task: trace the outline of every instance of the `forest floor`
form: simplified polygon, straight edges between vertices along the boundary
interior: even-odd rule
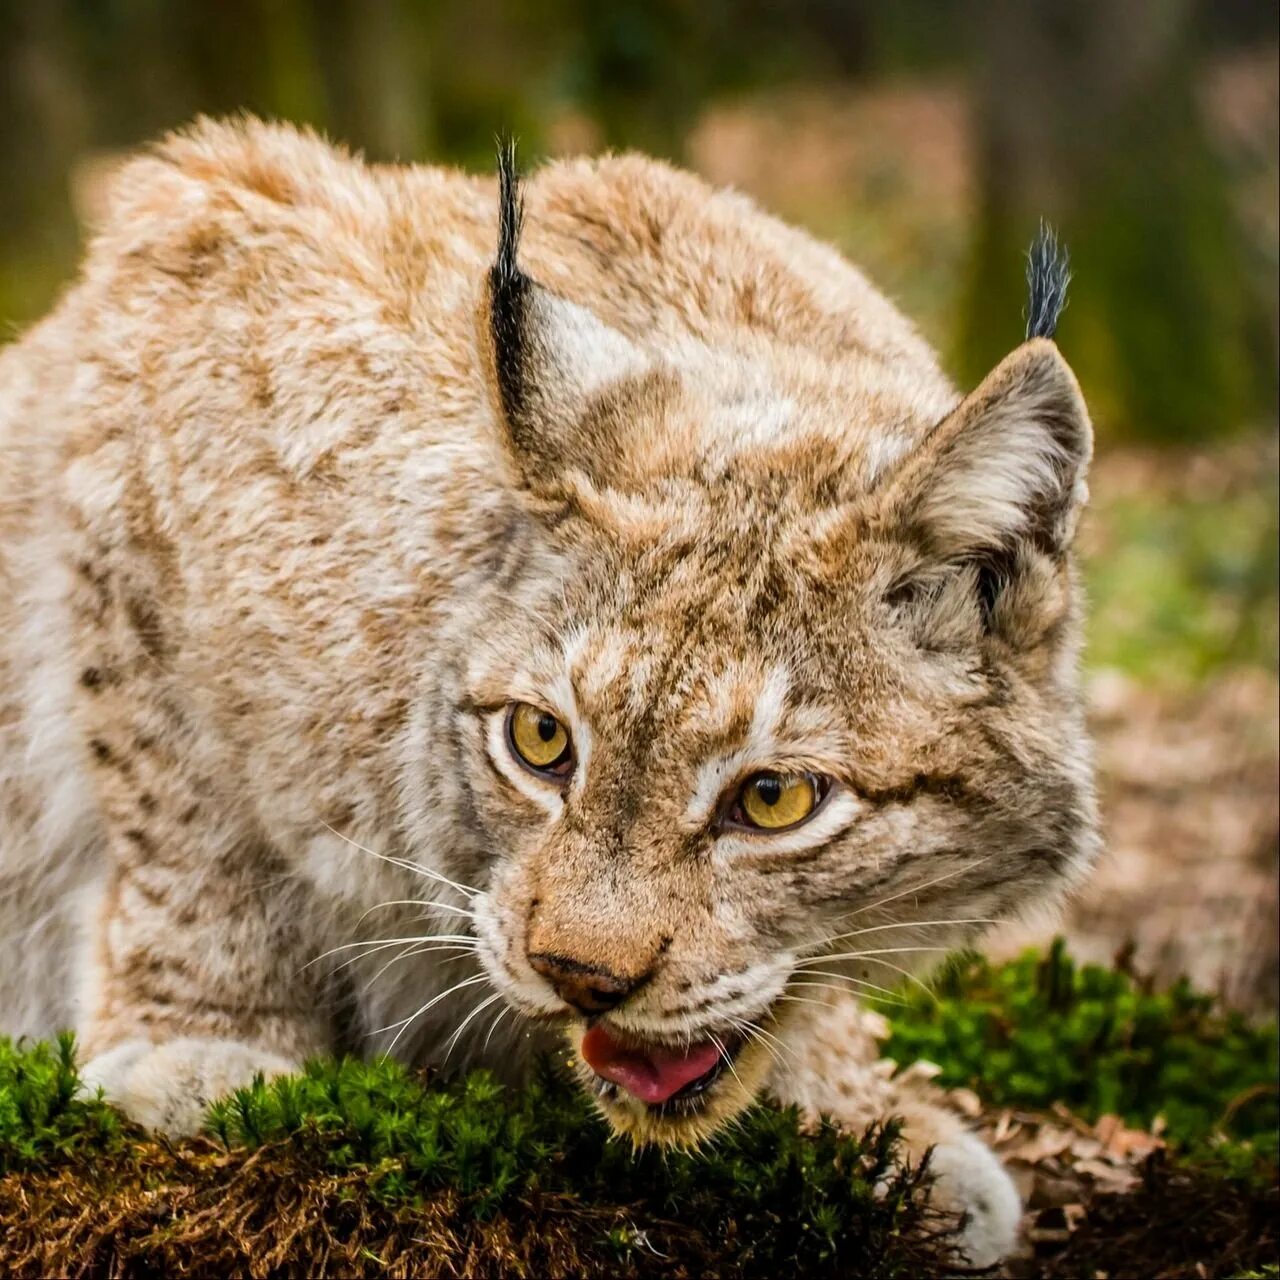
[[[1280,1239],[1273,1231],[1280,1200],[1276,1193],[1274,1165],[1253,1183],[1235,1181],[1172,1158],[1163,1137],[1149,1128],[1132,1128],[1112,1113],[1091,1124],[1060,1104],[1048,1112],[1012,1107],[983,1107],[975,1116],[976,1129],[1000,1155],[1023,1197],[1024,1209],[1019,1248],[995,1274],[1015,1280],[1054,1280],[1059,1277],[1087,1277],[1091,1280],[1129,1280],[1134,1277],[1280,1276]],[[972,1096],[953,1090],[953,1103],[972,1105]]]

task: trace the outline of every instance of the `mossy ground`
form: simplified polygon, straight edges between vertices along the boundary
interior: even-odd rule
[[[894,1009],[885,1054],[904,1064],[924,1059],[940,1066],[939,1084],[970,1087],[989,1103],[1037,1108],[1062,1103],[1089,1121],[1110,1113],[1144,1129],[1161,1116],[1165,1133],[1179,1150],[1196,1149],[1225,1140],[1244,1143],[1275,1160],[1279,1119],[1280,1042],[1275,1022],[1253,1022],[1180,982],[1162,991],[1123,970],[1075,964],[1058,941],[1043,955],[1032,952],[998,965],[973,957],[955,959],[933,982],[930,995],[914,988],[901,995],[907,1006]]]
[[[243,1090],[211,1109],[207,1135],[176,1147],[132,1129],[107,1105],[78,1091],[73,1043],[67,1037],[56,1045],[0,1046],[0,1271],[5,1274],[210,1275],[686,1275],[843,1274],[897,1278],[941,1273],[949,1228],[925,1204],[926,1170],[897,1164],[892,1126],[855,1137],[826,1129],[804,1134],[791,1113],[760,1107],[703,1154],[639,1153],[609,1139],[582,1096],[548,1064],[520,1091],[505,1090],[481,1073],[457,1081],[425,1081],[390,1063],[314,1063],[300,1076]],[[1130,1274],[1137,1260],[1170,1275],[1237,1275],[1276,1262],[1276,1030],[1229,1015],[1184,987],[1157,994],[1123,973],[1074,965],[1059,950],[999,966],[961,961],[941,978],[937,999],[895,1009],[889,1052],[904,1062],[923,1057],[939,1064],[944,1082],[971,1086],[990,1101],[1034,1107],[1064,1101],[1084,1115],[1115,1112],[1137,1125],[1164,1116],[1172,1148],[1147,1164],[1140,1188],[1126,1196],[1100,1197],[1067,1248],[1038,1264],[1044,1276]]]
[[[807,1275],[915,1276],[935,1271],[950,1224],[930,1214],[920,1188],[926,1171],[899,1165],[891,1126],[854,1138],[829,1128],[801,1134],[795,1114],[762,1107],[724,1135],[709,1155],[641,1152],[609,1138],[578,1089],[546,1064],[521,1091],[506,1091],[483,1073],[429,1085],[393,1063],[317,1062],[297,1077],[246,1088],[210,1111],[208,1136],[175,1147],[131,1129],[101,1100],[77,1096],[73,1043],[66,1037],[57,1046],[0,1047],[0,1273],[40,1275],[87,1268],[105,1274],[302,1275],[639,1275],[659,1267],[668,1275],[757,1275],[790,1268]]]

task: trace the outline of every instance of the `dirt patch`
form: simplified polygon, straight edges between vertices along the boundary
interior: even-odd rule
[[[1042,945],[1055,931],[1066,935],[1071,953],[1083,961],[1109,964],[1119,956],[1162,986],[1182,976],[1240,1009],[1274,1010],[1280,1000],[1280,909],[1277,896],[1280,861],[1280,800],[1275,712],[1280,693],[1275,677],[1261,670],[1226,674],[1184,695],[1146,689],[1112,672],[1091,681],[1091,719],[1097,744],[1106,843],[1105,853],[1059,929],[1025,928],[1004,932],[990,949],[994,955],[1013,954],[1028,944]]]
[[[1132,941],[1138,967],[1162,979],[1185,974],[1200,988],[1216,992],[1236,1007],[1277,1007],[1280,924],[1277,908],[1277,852],[1280,847],[1280,793],[1277,789],[1276,711],[1280,690],[1271,674],[1257,671],[1222,676],[1188,697],[1164,697],[1113,681],[1094,683],[1092,694],[1109,850],[1099,872],[1071,914],[1067,931],[1072,950],[1083,959],[1107,959],[1121,942]]]
[[[467,1196],[448,1189],[392,1204],[373,1193],[378,1170],[362,1169],[340,1175],[325,1167],[322,1151],[310,1152],[296,1140],[248,1152],[197,1139],[178,1147],[156,1141],[143,1142],[125,1154],[74,1159],[0,1178],[0,1271],[6,1276],[86,1275],[119,1277],[248,1275],[254,1277],[366,1276],[515,1277],[745,1276],[757,1274],[762,1254],[785,1245],[788,1223],[682,1223],[678,1205],[666,1215],[643,1203],[590,1204],[571,1194],[532,1191],[510,1199],[496,1212],[479,1214]],[[804,1268],[808,1275],[891,1277],[941,1274],[943,1249],[955,1225],[928,1210],[907,1205],[898,1229],[870,1252],[839,1243]]]
[[[986,1141],[1000,1154],[1026,1205],[1019,1248],[998,1273],[1013,1280],[1055,1280],[1087,1276],[1099,1280],[1139,1276],[1204,1280],[1208,1277],[1235,1276],[1280,1261],[1280,1193],[1272,1171],[1258,1167],[1232,1175],[1204,1163],[1171,1160],[1158,1123],[1149,1131],[1127,1127],[1119,1117],[1107,1114],[1091,1125],[1060,1106],[1048,1114],[1009,1108],[983,1108],[975,1093],[962,1089],[950,1091],[951,1103],[970,1117]]]
[[[537,1196],[519,1205],[519,1212],[477,1221],[454,1192],[442,1192],[415,1205],[387,1206],[368,1195],[368,1172],[337,1176],[312,1166],[294,1150],[263,1149],[253,1154],[220,1152],[208,1144],[176,1149],[157,1144],[126,1159],[71,1163],[56,1170],[0,1179],[0,1221],[4,1221],[3,1269],[10,1276],[43,1276],[56,1274],[305,1277],[320,1274],[352,1276],[562,1277],[635,1272],[608,1243],[610,1230],[627,1228],[627,1210],[589,1211],[567,1197]],[[650,1245],[677,1263],[674,1274],[687,1274],[707,1257],[694,1233],[666,1223],[650,1228]]]

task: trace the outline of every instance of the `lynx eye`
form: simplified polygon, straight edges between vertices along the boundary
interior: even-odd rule
[[[766,830],[779,830],[796,826],[811,816],[821,799],[822,791],[820,780],[809,774],[783,774],[772,772],[761,772],[747,779],[741,788],[731,818],[741,825]]]
[[[528,703],[518,703],[513,705],[508,714],[507,735],[511,749],[520,762],[535,772],[563,776],[571,770],[573,761],[568,731],[554,715]]]

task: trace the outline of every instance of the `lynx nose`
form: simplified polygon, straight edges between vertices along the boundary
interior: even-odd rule
[[[548,980],[562,1001],[582,1013],[589,1015],[602,1013],[614,1008],[643,983],[648,974],[638,978],[624,978],[603,969],[551,953],[534,953],[527,956],[531,968]]]

